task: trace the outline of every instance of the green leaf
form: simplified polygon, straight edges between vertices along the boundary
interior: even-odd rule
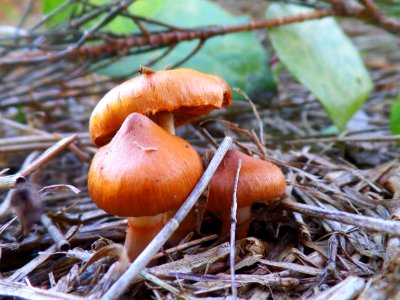
[[[226,79],[231,86],[239,87],[249,93],[258,90],[272,89],[274,84],[269,67],[267,54],[254,32],[244,32],[215,37],[208,40],[200,51],[179,67],[193,68],[206,73],[216,74]],[[172,0],[148,0],[134,2],[129,8],[130,13],[153,19],[161,20],[165,23],[185,28],[213,25],[231,25],[247,22],[248,18],[233,16],[214,3],[204,0],[188,0],[184,1]],[[123,58],[109,66],[99,71],[103,74],[115,77],[124,76],[131,73],[141,65],[145,65],[166,50],[162,49],[143,54],[129,56]],[[197,46],[197,41],[179,43],[171,53],[151,67],[157,70],[165,68],[181,60]],[[152,30],[161,28],[157,26],[147,28]]]
[[[393,103],[390,116],[390,122],[391,130],[394,135],[400,135],[400,94],[397,98],[397,100]],[[400,142],[397,142],[398,146],[400,147]]]
[[[277,27],[269,30],[269,35],[273,45],[281,60],[290,72],[318,98],[334,123],[339,129],[343,130],[346,124],[352,116],[362,105],[372,90],[372,83],[370,77],[356,48],[332,18],[325,18],[321,20],[315,20]],[[269,6],[267,13],[267,18],[278,18],[283,16],[300,14],[310,12],[310,9],[299,6],[274,3]]]
[[[15,118],[18,123],[22,123],[25,124],[27,123],[26,116],[25,112],[23,110],[21,105],[19,105],[17,109],[17,113]]]
[[[49,28],[53,27],[66,21],[70,17],[74,10],[78,8],[78,3],[74,2],[59,11],[49,20],[44,24]],[[54,12],[58,7],[66,2],[66,0],[42,0],[42,9],[44,14],[47,15]]]
[[[42,0],[43,13],[47,14],[51,12],[59,6],[65,2],[65,0]]]
[[[131,21],[133,20],[120,16],[116,16],[113,20],[101,28],[100,31],[106,31],[119,34],[127,34],[131,33],[137,29],[137,26]],[[74,12],[77,14],[81,12],[83,5],[78,2],[71,2],[71,3],[58,11],[50,20],[46,22],[46,26],[50,28],[67,21],[71,17]],[[64,4],[68,4],[66,0],[42,0],[43,6],[43,12],[47,15],[54,12],[58,7]],[[89,28],[93,26],[102,18],[106,16],[106,13],[102,13],[96,18],[87,22],[83,27],[85,28]],[[110,0],[89,0],[88,2],[95,5],[100,6],[108,4],[112,1]]]
[[[399,18],[400,16],[400,1],[398,0],[394,0],[390,1],[375,1],[375,3],[379,8],[380,9],[384,11],[384,13],[391,17]]]

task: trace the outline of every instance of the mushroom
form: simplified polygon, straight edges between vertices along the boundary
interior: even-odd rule
[[[191,69],[181,69],[158,71],[156,72],[142,66],[141,71],[142,75],[136,77],[124,82],[110,90],[98,103],[91,115],[89,127],[92,140],[96,146],[102,146],[108,143],[115,134],[127,116],[131,113],[136,112],[148,116],[160,126],[174,135],[175,127],[208,113],[214,109],[223,107],[231,104],[232,94],[228,85],[222,78],[212,75],[205,74]]]
[[[101,208],[109,213],[128,218],[128,226],[125,244],[129,258],[133,261],[159,231],[169,217],[170,211],[178,209],[193,189],[204,171],[200,156],[188,142],[162,129],[147,117],[137,113],[132,113],[126,119],[110,143],[100,148],[93,158],[88,175],[88,187],[91,198]]]
[[[243,225],[239,227],[237,233],[237,238],[242,238],[246,237],[249,226],[249,222],[251,215],[251,205],[256,202],[260,202],[271,205],[284,195],[286,186],[285,178],[281,170],[275,165],[269,162],[252,157],[236,150],[229,150],[210,181],[207,210],[215,213],[221,217],[222,221],[222,225],[221,234],[227,234],[230,228],[232,199],[236,174],[239,160],[242,160],[236,195],[237,197],[237,225]]]

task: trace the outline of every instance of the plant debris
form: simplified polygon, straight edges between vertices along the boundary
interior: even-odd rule
[[[267,99],[263,96],[233,103],[232,107],[213,112],[200,121],[179,128],[176,133],[189,141],[204,158],[216,149],[226,135],[235,141],[232,147],[253,156],[273,162],[282,168],[287,180],[285,199],[273,207],[258,204],[252,205],[252,219],[247,237],[231,243],[229,236],[219,236],[220,219],[211,213],[205,213],[200,231],[189,235],[178,245],[166,243],[153,258],[153,265],[149,265],[135,277],[128,289],[120,291],[128,298],[150,299],[197,298],[223,298],[232,295],[232,282],[238,298],[249,299],[340,299],[396,299],[400,297],[400,236],[398,231],[400,212],[400,153],[396,145],[400,137],[390,135],[388,121],[390,98],[399,92],[400,60],[399,52],[389,52],[382,61],[382,49],[399,43],[399,39],[360,22],[343,23],[360,50],[366,52],[365,59],[374,80],[375,90],[348,130],[339,136],[322,134],[331,124],[321,106],[309,92],[285,72],[281,73],[277,95]],[[87,193],[87,176],[90,160],[96,150],[91,144],[87,131],[90,113],[99,98],[88,91],[76,97],[70,92],[79,87],[71,82],[68,96],[50,102],[47,95],[35,95],[47,101],[26,101],[23,108],[26,124],[15,122],[19,107],[4,105],[0,120],[2,136],[0,140],[0,170],[9,169],[0,174],[3,201],[0,205],[0,295],[33,299],[82,299],[102,297],[129,266],[123,246],[127,224],[126,219],[107,214],[94,204]],[[32,72],[32,66],[23,65],[15,67],[24,74]],[[71,69],[57,69],[57,78],[62,78]],[[6,90],[10,83],[0,81],[0,90]],[[90,87],[92,77],[86,76],[83,85]],[[240,91],[233,96],[238,100],[247,97]],[[108,81],[102,89],[113,86]],[[201,212],[201,199],[197,209]]]

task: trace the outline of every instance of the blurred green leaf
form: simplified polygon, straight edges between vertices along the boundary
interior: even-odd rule
[[[343,130],[346,124],[352,116],[361,106],[371,92],[372,84],[369,74],[364,65],[358,51],[332,18],[325,18],[321,20],[315,20],[277,27],[268,31],[274,48],[287,68],[299,81],[313,92],[322,104],[334,123],[339,129]],[[272,18],[307,13],[310,9],[299,6],[274,3],[270,5],[267,11],[267,17]]]
[[[375,3],[380,9],[384,11],[384,13],[391,17],[393,17],[400,18],[400,1],[398,0],[393,0],[391,1],[375,1]]]
[[[203,48],[180,67],[192,68],[207,73],[215,74],[224,78],[232,86],[238,87],[250,93],[256,90],[272,89],[274,84],[268,62],[268,56],[254,32],[243,32],[216,37],[207,40]],[[136,2],[129,7],[129,11],[137,15],[163,21],[165,23],[186,28],[213,25],[231,25],[247,22],[248,18],[233,16],[214,3],[204,0],[188,0],[184,1],[170,0],[149,0]],[[105,75],[117,77],[132,73],[139,65],[147,63],[161,54],[165,50],[161,49],[147,53],[125,57],[100,71]],[[157,70],[163,69],[181,60],[197,46],[197,41],[179,43],[171,53],[151,67]],[[161,29],[158,27],[149,27],[150,30]]]
[[[10,22],[10,20],[18,20],[18,18],[20,14],[18,4],[12,4],[5,2],[7,3],[3,3],[2,6],[0,13],[0,24],[6,24]]]
[[[26,115],[23,110],[21,105],[19,105],[17,109],[18,109],[17,112],[15,119],[18,123],[26,124],[27,120],[26,119]]]
[[[394,135],[400,135],[400,94],[397,99],[392,106],[390,117],[390,122],[391,130]],[[398,146],[400,146],[400,142],[397,142]]]
[[[48,28],[52,27],[62,23],[66,21],[73,12],[73,11],[79,7],[77,2],[75,2],[71,4],[62,9],[58,12],[49,20],[45,23]],[[46,16],[47,15],[55,11],[58,7],[66,2],[66,0],[42,0],[42,6],[43,12]]]
[[[114,33],[125,34],[132,32],[138,28],[130,19],[120,16],[116,16],[112,21],[105,25],[99,30],[106,31]],[[81,13],[83,6],[80,2],[73,2],[64,8],[59,10],[47,23],[46,21],[46,26],[50,28],[67,21],[71,17],[73,13],[77,14]],[[67,4],[67,0],[42,0],[43,6],[43,12],[47,15],[54,12],[60,5]],[[94,25],[102,18],[106,16],[106,13],[102,13],[96,18],[87,22],[84,27],[89,28]],[[109,4],[112,0],[89,0],[88,3],[98,6]]]
[[[65,0],[42,0],[43,13],[47,14],[51,12],[59,6],[65,2]]]

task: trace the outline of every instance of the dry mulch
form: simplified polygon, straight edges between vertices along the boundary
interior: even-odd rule
[[[55,144],[57,139],[51,132],[64,132],[63,136],[72,138],[75,149],[68,148],[33,169],[28,181],[12,192],[5,191],[0,209],[0,293],[32,299],[76,299],[102,296],[127,263],[122,260],[114,264],[121,255],[127,220],[106,213],[96,207],[87,194],[86,179],[90,158],[96,150],[91,144],[87,132],[88,117],[96,98],[76,99],[72,97],[68,100],[24,107],[28,125],[21,128],[11,121],[17,119],[18,108],[5,109],[1,118],[3,136],[0,140],[1,168],[10,168],[8,175],[25,169],[38,157],[38,153]],[[186,126],[178,130],[178,134],[189,140],[204,157],[207,149],[213,149],[210,135],[218,144],[226,134],[234,139],[235,147],[278,164],[286,175],[288,186],[284,201],[388,220],[397,220],[400,213],[400,153],[394,141],[379,139],[390,134],[388,124],[390,101],[398,92],[400,58],[393,46],[398,40],[377,30],[363,26],[359,30],[349,27],[357,46],[366,53],[365,60],[371,71],[375,85],[374,93],[349,125],[347,133],[339,137],[322,133],[332,124],[316,99],[286,73],[281,74],[278,93],[265,99],[254,97],[256,112],[248,101],[241,101],[206,118],[213,120]],[[400,297],[399,266],[400,239],[384,233],[367,231],[362,227],[289,211],[279,204],[272,208],[254,204],[252,221],[248,237],[236,242],[235,276],[239,299],[340,299],[354,299],[394,299]],[[229,237],[218,236],[218,218],[207,213],[203,220],[202,232],[191,234],[178,245],[167,244],[158,255],[158,264],[143,271],[126,293],[126,297],[167,299],[182,298],[226,297],[232,294],[229,260],[230,250]],[[260,122],[266,135],[260,136]],[[266,149],[259,145],[265,140]],[[381,45],[386,41],[384,54]],[[243,97],[235,93],[237,100]],[[66,147],[58,145],[60,151]]]

